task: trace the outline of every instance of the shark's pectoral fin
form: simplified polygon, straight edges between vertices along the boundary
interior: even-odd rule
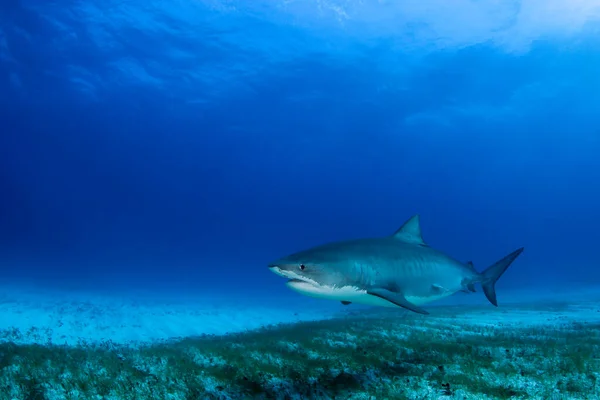
[[[402,293],[398,292],[393,292],[389,290],[381,288],[372,288],[374,289],[367,290],[367,294],[382,298],[394,304],[414,312],[422,314],[430,314],[427,311],[410,302],[406,299]]]
[[[346,305],[348,305],[352,303],[349,301],[341,301],[341,304]]]

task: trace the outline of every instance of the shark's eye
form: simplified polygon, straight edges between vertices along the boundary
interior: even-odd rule
[[[299,268],[301,269],[299,270],[303,270],[301,271],[305,270],[305,265],[304,264],[300,264]]]

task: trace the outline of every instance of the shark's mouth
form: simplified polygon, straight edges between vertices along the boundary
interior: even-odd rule
[[[288,285],[292,284],[308,284],[316,287],[319,286],[318,284],[310,280],[306,279],[292,278],[293,279],[289,279],[287,282]]]
[[[276,266],[270,268],[272,272],[278,275],[283,277],[288,278],[287,285],[303,284],[307,284],[312,285],[318,287],[319,285],[318,283],[308,278],[299,275],[291,271],[284,270]]]

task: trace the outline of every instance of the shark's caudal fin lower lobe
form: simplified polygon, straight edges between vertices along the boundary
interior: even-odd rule
[[[494,306],[498,306],[495,289],[495,284],[502,275],[516,258],[521,254],[524,249],[520,248],[495,263],[482,272],[482,280],[481,282],[484,293],[487,298]]]

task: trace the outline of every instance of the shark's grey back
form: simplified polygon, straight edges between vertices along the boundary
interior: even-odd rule
[[[331,267],[344,271],[349,280],[356,280],[355,284],[367,287],[371,286],[386,287],[403,290],[406,295],[426,295],[432,292],[432,285],[438,288],[461,289],[462,281],[476,278],[478,274],[468,266],[452,258],[437,250],[422,244],[407,243],[392,236],[381,238],[361,239],[323,245],[312,250],[318,253],[322,253],[321,259],[326,263],[328,258],[332,263]]]

